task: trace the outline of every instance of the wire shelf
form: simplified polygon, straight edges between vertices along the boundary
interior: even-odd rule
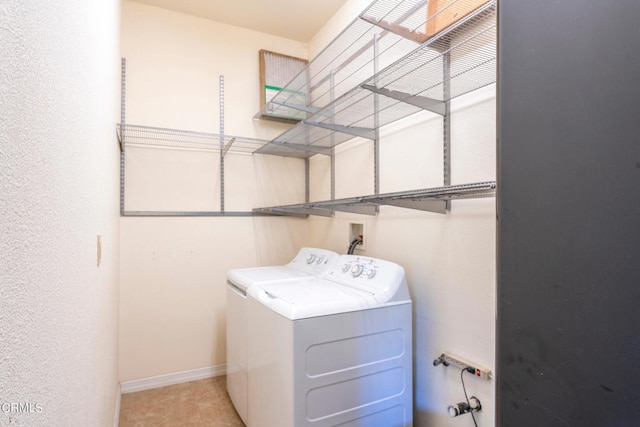
[[[281,117],[289,115],[292,120],[306,119],[319,109],[329,104],[332,100],[348,91],[375,73],[375,61],[381,69],[411,52],[419,43],[382,28],[377,23],[381,21],[392,22],[419,33],[426,28],[426,0],[376,0],[358,17],[353,21],[295,77],[277,94],[267,104],[255,117],[260,117],[271,114],[276,114]],[[301,98],[306,100],[305,106],[298,103]],[[374,39],[377,39],[377,48],[374,47]]]
[[[191,131],[129,124],[122,125],[118,123],[116,130],[119,137],[125,146],[136,146],[159,147],[221,152],[242,153],[252,154],[270,141],[266,140],[226,135],[222,137],[218,134]]]
[[[296,121],[307,119],[320,109],[327,106],[336,98],[346,93],[381,69],[386,67],[410,53],[420,44],[428,43],[438,47],[434,40],[441,39],[439,44],[443,46],[447,41],[442,32],[449,32],[449,28],[436,34],[427,33],[428,28],[438,24],[448,12],[463,10],[472,10],[477,8],[478,0],[461,0],[443,1],[429,0],[432,5],[426,0],[376,0],[349,25],[340,34],[276,95],[267,104],[255,117],[263,117],[272,115]],[[301,99],[305,100],[304,104],[299,103]],[[488,2],[495,5],[495,0]],[[479,9],[487,9],[486,5]]]
[[[356,136],[374,139],[376,129],[423,110],[444,114],[446,102],[452,99],[496,82],[496,33],[495,0],[479,8],[462,20],[439,33],[374,75],[367,78],[328,104],[316,110],[306,119],[274,139],[273,143],[258,149],[258,153],[283,155],[283,146],[297,157],[307,157],[344,142]]]
[[[313,202],[273,207],[253,209],[254,212],[285,215],[295,214],[300,215],[310,214],[308,215],[331,216],[335,210],[371,215],[376,215],[377,211],[376,207],[383,205],[394,206],[439,213],[446,213],[446,202],[452,200],[486,198],[495,197],[496,185],[495,181],[484,182],[445,186],[441,187],[362,196],[324,201]]]

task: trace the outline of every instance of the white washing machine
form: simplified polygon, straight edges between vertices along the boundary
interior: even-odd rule
[[[248,427],[302,427],[306,426],[377,427],[411,427],[413,422],[412,363],[412,324],[411,303],[403,268],[396,264],[378,259],[352,255],[341,255],[330,270],[313,280],[259,284],[249,289],[248,309],[249,321],[249,395]]]
[[[248,390],[247,375],[247,344],[248,340],[247,317],[247,289],[259,283],[298,281],[313,278],[329,269],[333,262],[338,258],[338,254],[327,250],[314,248],[302,248],[290,263],[282,266],[275,266],[235,269],[228,271],[227,279],[227,391],[235,408],[244,422],[248,425],[247,394]]]

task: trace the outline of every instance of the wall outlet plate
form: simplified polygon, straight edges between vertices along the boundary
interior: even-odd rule
[[[362,222],[350,222],[349,225],[348,241],[347,248],[356,237],[362,236],[362,243],[356,246],[355,251],[366,251],[366,223]]]

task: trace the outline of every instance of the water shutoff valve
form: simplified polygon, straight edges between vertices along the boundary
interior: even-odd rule
[[[449,416],[453,418],[473,411],[476,412],[481,410],[481,404],[479,400],[474,396],[469,397],[469,403],[465,402],[461,402],[449,406],[448,409]]]

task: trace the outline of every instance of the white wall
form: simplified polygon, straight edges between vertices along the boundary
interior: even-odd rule
[[[226,272],[232,268],[287,262],[305,242],[307,222],[295,219],[238,217],[162,218],[124,217],[121,222],[120,379],[125,381],[213,366],[225,368]],[[259,49],[265,49],[300,57],[307,57],[307,46],[302,43],[128,1],[123,3],[122,28],[122,54],[127,60],[126,123],[219,133],[219,74],[225,77],[225,134],[261,138],[274,137],[286,129],[285,125],[251,118],[259,109]],[[130,147],[126,152],[126,210],[216,211],[220,209],[219,153]],[[302,160],[229,153],[225,159],[225,211],[249,211],[255,207],[303,201],[304,194],[304,164]]]
[[[119,1],[86,2],[69,0],[62,2],[8,0],[0,8],[0,199],[0,425],[46,426],[104,426],[113,424],[117,389],[117,347],[119,236],[119,150],[113,127],[117,121],[119,61]],[[102,236],[102,262],[97,266],[97,234]],[[22,411],[10,408],[11,403],[24,405]]]
[[[495,199],[453,201],[451,213],[444,215],[390,207],[381,207],[379,216],[373,217],[339,213],[332,219],[314,217],[309,220],[309,245],[345,252],[348,246],[348,222],[366,222],[366,251],[361,254],[395,261],[405,268],[414,304],[414,353],[415,427],[468,425],[473,422],[469,419],[447,417],[447,406],[464,400],[459,369],[432,366],[432,361],[444,351],[457,354],[495,372]],[[442,186],[442,118],[424,112],[382,129],[380,147],[380,192],[386,192]],[[452,101],[452,184],[495,180],[495,87],[492,86]],[[373,193],[373,143],[354,140],[336,149],[336,198]],[[361,11],[368,5],[369,1],[351,0],[318,34],[310,44],[310,51],[315,54]],[[469,395],[475,395],[482,401],[483,409],[477,416],[478,426],[494,426],[494,381],[480,380],[467,375],[465,380]],[[317,155],[311,162],[312,200],[329,199],[329,161]]]

